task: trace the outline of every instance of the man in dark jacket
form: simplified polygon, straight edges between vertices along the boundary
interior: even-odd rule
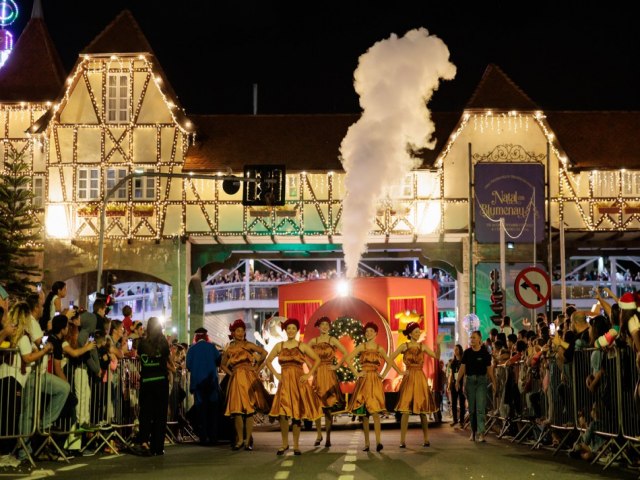
[[[215,346],[209,341],[206,329],[200,328],[196,330],[195,343],[187,350],[186,363],[187,369],[191,372],[190,383],[190,391],[194,395],[197,420],[196,431],[201,443],[212,445],[217,443],[217,405],[220,399],[220,390],[217,371],[220,363],[221,355]]]

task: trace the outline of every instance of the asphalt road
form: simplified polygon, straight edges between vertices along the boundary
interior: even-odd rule
[[[489,435],[486,443],[475,443],[468,440],[469,432],[451,427],[446,423],[429,427],[431,447],[423,448],[421,430],[413,420],[408,434],[406,450],[399,448],[400,431],[397,424],[390,419],[383,426],[382,436],[384,448],[380,453],[361,451],[364,445],[363,434],[359,424],[344,416],[333,433],[331,448],[314,447],[315,431],[302,432],[300,446],[303,454],[295,457],[291,449],[283,456],[277,456],[276,451],[280,445],[280,436],[277,424],[267,424],[256,428],[254,436],[255,442],[254,451],[232,451],[228,444],[209,447],[186,443],[167,446],[163,457],[144,457],[100,454],[72,459],[69,464],[57,462],[38,462],[36,469],[0,469],[0,478],[29,479],[52,477],[56,479],[145,480],[213,479],[218,480],[256,479],[283,480],[311,479],[326,480],[415,479],[507,479],[511,480],[528,479],[578,480],[593,479],[638,479],[638,473],[613,466],[603,472],[602,465],[593,465],[581,460],[570,459],[563,453],[553,456],[549,450],[531,450],[529,446],[517,444]],[[376,447],[372,429],[371,445]]]

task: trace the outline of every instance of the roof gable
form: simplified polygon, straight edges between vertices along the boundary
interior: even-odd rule
[[[81,53],[86,54],[133,53],[153,52],[152,48],[137,22],[129,10],[124,10],[101,32],[94,39]]]
[[[486,69],[477,87],[466,105],[465,109],[483,109],[506,110],[529,110],[527,111],[539,110],[539,108],[499,67],[493,64],[489,64]]]
[[[60,58],[42,18],[32,16],[15,45],[14,50],[3,67],[0,77],[0,101],[9,102],[27,101],[32,102],[42,102],[54,100],[60,93],[67,75]]]

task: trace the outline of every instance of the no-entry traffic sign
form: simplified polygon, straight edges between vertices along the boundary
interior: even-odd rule
[[[534,309],[543,306],[549,299],[551,289],[549,277],[545,271],[535,267],[529,267],[521,271],[516,277],[514,285],[515,294],[520,303],[525,307]]]

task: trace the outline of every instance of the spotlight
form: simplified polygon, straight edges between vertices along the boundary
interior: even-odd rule
[[[348,281],[343,280],[339,282],[338,281],[337,290],[338,296],[344,297],[349,295],[350,291],[350,286]]]
[[[506,248],[511,250],[515,248],[515,246],[514,242],[506,242]]]

